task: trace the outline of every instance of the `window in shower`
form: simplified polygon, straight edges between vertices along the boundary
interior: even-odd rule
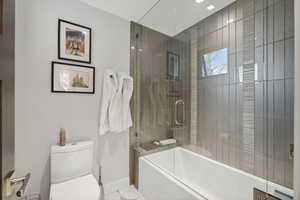
[[[204,64],[202,68],[202,75],[203,77],[210,76],[225,74],[229,73],[228,72],[228,49],[226,48],[222,49],[220,49],[215,51],[204,54]]]

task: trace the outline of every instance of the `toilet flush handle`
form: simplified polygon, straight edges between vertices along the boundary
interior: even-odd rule
[[[21,187],[17,190],[16,195],[18,197],[22,197],[24,194],[30,179],[31,175],[29,172],[26,176],[17,178],[11,178],[14,172],[15,171],[11,171],[10,175],[9,176],[5,178],[4,183],[4,188],[6,196],[11,196],[14,191],[15,186],[21,184]]]

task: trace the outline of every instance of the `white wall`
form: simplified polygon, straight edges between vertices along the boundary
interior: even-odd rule
[[[130,26],[129,22],[107,13],[100,11],[74,0],[17,0],[16,7],[16,104],[16,169],[17,175],[23,175],[28,172],[33,173],[28,193],[41,193],[44,200],[48,199],[50,170],[49,165],[49,146],[57,143],[59,128],[64,127],[67,131],[68,141],[88,139],[97,140],[97,125],[99,101],[101,93],[101,83],[104,68],[114,68],[115,70],[129,72],[129,56]],[[67,94],[54,94],[50,92],[51,70],[51,61],[57,61],[57,36],[58,18],[60,18],[91,27],[93,31],[93,49],[92,65],[96,67],[96,95]],[[108,183],[119,179],[128,177],[128,150],[128,133],[119,134],[100,139],[100,143],[106,145],[100,148],[102,152],[97,152],[101,157],[103,164],[103,182]],[[96,161],[94,167],[97,172]]]
[[[295,195],[294,199],[298,200],[299,198],[300,200],[300,67],[299,69],[300,63],[300,56],[299,58],[300,50],[300,4],[299,0],[295,0],[295,56],[295,108],[295,120],[294,137],[295,135],[294,141],[295,151],[294,172],[294,185]]]

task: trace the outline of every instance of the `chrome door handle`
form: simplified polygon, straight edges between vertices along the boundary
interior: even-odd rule
[[[178,126],[183,126],[185,122],[185,102],[182,100],[177,100],[175,103],[175,124]],[[182,110],[183,108],[182,115],[183,115],[182,122],[179,122],[178,117],[178,105],[180,105],[181,103],[183,107]]]
[[[16,178],[11,178],[14,172],[15,171],[11,171],[5,179],[4,182],[4,188],[5,196],[10,197],[8,196],[12,196],[15,191],[15,189],[16,185],[20,185],[21,183],[21,187],[17,190],[16,195],[18,197],[22,197],[24,194],[30,179],[31,175],[30,173],[22,177]]]

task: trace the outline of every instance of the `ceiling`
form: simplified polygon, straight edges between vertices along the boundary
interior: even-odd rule
[[[168,35],[174,36],[191,26],[212,14],[217,11],[225,7],[236,0],[206,0],[202,3],[196,3],[195,0],[124,0],[79,0],[94,7],[95,7],[118,16],[127,20],[137,22],[143,25]],[[211,4],[215,6],[215,9],[210,11],[206,7]]]

